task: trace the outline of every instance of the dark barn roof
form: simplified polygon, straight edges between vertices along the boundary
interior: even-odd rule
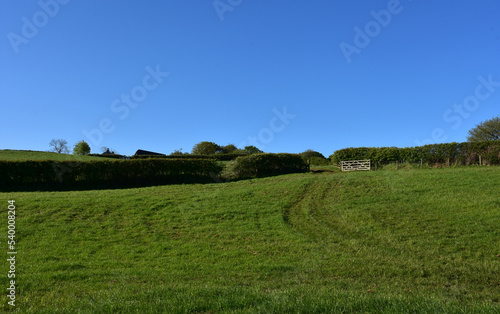
[[[135,156],[145,155],[152,156],[166,156],[163,154],[158,153],[142,150],[141,151],[140,149],[136,151]]]

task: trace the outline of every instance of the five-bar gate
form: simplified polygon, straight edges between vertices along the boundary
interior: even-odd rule
[[[352,161],[341,161],[340,166],[341,170],[344,171],[352,171],[367,170],[369,171],[371,167],[371,163],[370,160],[354,160]]]

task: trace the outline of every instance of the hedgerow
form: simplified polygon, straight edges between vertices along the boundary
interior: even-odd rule
[[[473,142],[433,144],[423,146],[406,148],[388,147],[375,148],[373,147],[347,148],[335,151],[330,157],[334,164],[341,161],[370,159],[373,162],[377,162],[381,164],[388,164],[394,162],[423,162],[431,164],[444,163],[454,163],[462,165],[466,165],[477,164],[480,155],[484,163],[493,164],[500,164],[500,141],[489,141],[487,142]]]
[[[279,154],[263,153],[240,157],[235,160],[235,164],[233,170],[237,177],[260,177],[283,174],[292,173],[305,172],[309,170],[309,168],[305,161],[297,154],[289,154],[281,153]]]
[[[0,161],[0,188],[19,187],[51,187],[58,186],[71,188],[75,186],[79,187],[108,186],[114,187],[127,186],[208,181],[215,176],[220,176],[223,167],[213,160],[190,159],[145,159],[141,160],[119,160],[85,161]]]

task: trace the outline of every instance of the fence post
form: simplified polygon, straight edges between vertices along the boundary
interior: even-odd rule
[[[482,158],[480,154],[479,157],[479,166],[482,166]]]
[[[396,161],[396,170],[399,170],[399,161]]]
[[[423,169],[423,159],[421,159],[420,164],[420,169]]]

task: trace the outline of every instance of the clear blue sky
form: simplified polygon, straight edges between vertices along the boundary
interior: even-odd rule
[[[0,149],[48,150],[50,139],[65,138],[71,147],[80,140],[88,141],[96,154],[104,145],[130,156],[139,148],[168,154],[176,149],[188,151],[199,141],[212,141],[222,145],[231,143],[238,146],[253,143],[267,152],[299,152],[312,148],[327,156],[340,148],[366,146],[415,146],[419,143],[465,141],[468,129],[500,113],[500,2],[492,0],[476,1],[345,1],[195,0],[109,1],[44,0],[38,1],[3,0],[0,4],[0,100],[1,106]]]

